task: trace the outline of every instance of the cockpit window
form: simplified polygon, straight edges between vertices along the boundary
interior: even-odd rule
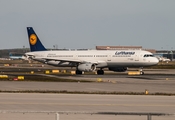
[[[144,57],[155,57],[151,54],[145,54]]]

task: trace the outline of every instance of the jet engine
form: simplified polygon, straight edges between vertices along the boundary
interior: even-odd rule
[[[91,63],[84,63],[86,64],[82,64],[78,65],[78,70],[81,71],[90,72],[95,70],[96,69],[96,65]]]
[[[108,68],[110,71],[121,72],[125,72],[127,69],[127,67],[110,67]]]

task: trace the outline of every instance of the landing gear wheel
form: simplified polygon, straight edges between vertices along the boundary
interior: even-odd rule
[[[103,75],[104,73],[104,71],[102,70],[97,70],[97,74],[99,75]]]
[[[81,75],[82,73],[82,71],[76,70],[76,75]]]
[[[142,71],[140,71],[140,75],[144,75],[144,72]]]

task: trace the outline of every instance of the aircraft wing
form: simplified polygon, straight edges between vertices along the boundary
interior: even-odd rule
[[[46,58],[42,58],[46,60],[44,61],[59,61],[63,63],[64,62],[77,63],[89,63],[98,64],[98,62],[96,61],[87,61],[77,60],[63,59],[56,59]]]

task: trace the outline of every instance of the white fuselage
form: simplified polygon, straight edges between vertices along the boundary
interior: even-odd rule
[[[99,68],[112,67],[140,67],[156,65],[159,62],[157,58],[153,56],[151,52],[140,50],[91,50],[81,51],[74,50],[76,51],[45,51],[29,52],[25,54],[28,56],[32,56],[33,59],[36,60],[47,63],[52,62],[56,64],[56,66],[68,66],[66,67],[72,66],[76,66],[77,64],[75,63],[92,63],[98,65],[95,67]]]

